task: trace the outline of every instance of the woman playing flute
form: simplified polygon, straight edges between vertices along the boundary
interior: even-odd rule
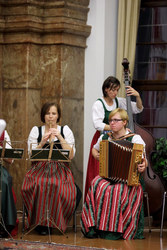
[[[45,235],[52,231],[50,229],[57,227],[64,233],[76,207],[76,199],[77,191],[72,173],[68,162],[60,162],[52,160],[53,161],[40,161],[32,163],[32,167],[25,177],[22,187],[22,193],[24,204],[26,208],[28,217],[28,228],[33,224],[37,225],[36,229],[40,234]],[[67,125],[63,126],[58,125],[61,116],[61,112],[59,107],[56,103],[52,102],[50,103],[45,103],[41,110],[41,120],[44,124],[40,127],[34,126],[31,131],[28,138],[28,144],[29,150],[31,144],[35,148],[41,149],[45,148],[49,149],[51,144],[55,148],[69,150],[69,159],[73,158],[75,154],[75,141],[73,133]]]

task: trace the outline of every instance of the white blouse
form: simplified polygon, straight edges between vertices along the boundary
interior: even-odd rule
[[[37,139],[38,139],[39,134],[39,130],[37,126],[35,126],[31,129],[28,139],[28,151],[30,152],[31,145],[32,145],[32,149],[35,149],[37,147],[38,143]],[[74,156],[76,151],[75,144],[75,140],[72,130],[66,125],[64,126],[63,127],[63,132],[65,141],[72,147],[73,147],[73,148]],[[45,125],[43,125],[41,131],[42,132],[42,136],[44,135],[45,129]],[[59,131],[60,133],[61,131],[61,126],[57,125],[57,127]],[[58,139],[56,136],[54,139],[55,143]],[[48,141],[49,143],[49,140]]]
[[[104,107],[103,106],[100,100],[96,100],[92,107],[92,117],[94,128],[99,131],[103,131],[105,126],[105,123],[103,122],[105,115]],[[126,110],[127,108],[126,102],[126,98],[117,97],[118,101],[118,107]],[[108,111],[112,111],[112,110],[116,109],[116,102],[114,98],[113,103],[113,105],[109,106],[106,102],[103,97],[100,98],[104,103],[105,106]],[[139,113],[143,111],[143,106],[142,109],[138,109],[136,102],[131,102],[132,108],[132,112],[135,114]]]
[[[10,137],[7,131],[5,130],[4,140],[6,141],[6,147],[4,147],[9,149],[12,148],[11,143]]]
[[[8,130],[5,130],[4,139],[6,142],[5,148],[10,149],[12,148],[10,137],[7,131]],[[10,163],[13,163],[14,162],[13,158]],[[0,147],[2,148],[1,145]],[[5,159],[4,158],[4,160],[5,160]]]

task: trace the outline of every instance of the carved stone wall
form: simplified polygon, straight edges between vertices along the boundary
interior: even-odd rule
[[[87,19],[89,0],[49,0],[45,1],[37,0],[0,0],[0,99],[0,117],[6,120],[8,132],[13,142],[12,146],[18,145],[26,147],[27,138],[31,128],[35,125],[41,125],[40,118],[40,111],[42,104],[46,101],[56,100],[60,104],[62,111],[61,125],[68,124],[75,136],[77,153],[71,165],[74,176],[76,182],[82,190],[83,158],[83,140],[84,78],[84,57],[86,45],[86,38],[89,36],[91,29],[86,23]],[[7,167],[13,178],[13,183],[17,198],[17,209],[22,209],[22,201],[20,193],[22,182],[26,172],[31,165],[26,153],[24,160],[16,160],[12,165]],[[17,144],[13,144],[16,140]]]

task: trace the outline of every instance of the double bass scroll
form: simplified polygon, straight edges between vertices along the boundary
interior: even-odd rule
[[[126,100],[127,108],[127,112],[129,117],[129,121],[128,126],[131,131],[134,132],[134,126],[133,117],[131,104],[131,100],[130,95],[129,97],[126,93]],[[127,59],[125,58],[124,57],[122,64],[124,68],[124,80],[125,86],[129,86],[130,85],[129,70],[129,63]]]

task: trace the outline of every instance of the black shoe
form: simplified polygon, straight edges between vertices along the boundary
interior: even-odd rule
[[[35,229],[39,234],[45,236],[43,235],[48,235],[50,231],[50,234],[52,234],[52,229],[50,226],[49,228],[46,226],[42,226],[40,225],[35,228]]]
[[[5,231],[0,231],[0,238],[7,238],[9,236],[7,232]]]
[[[42,229],[39,233],[39,234],[44,236],[48,234],[48,229]]]

